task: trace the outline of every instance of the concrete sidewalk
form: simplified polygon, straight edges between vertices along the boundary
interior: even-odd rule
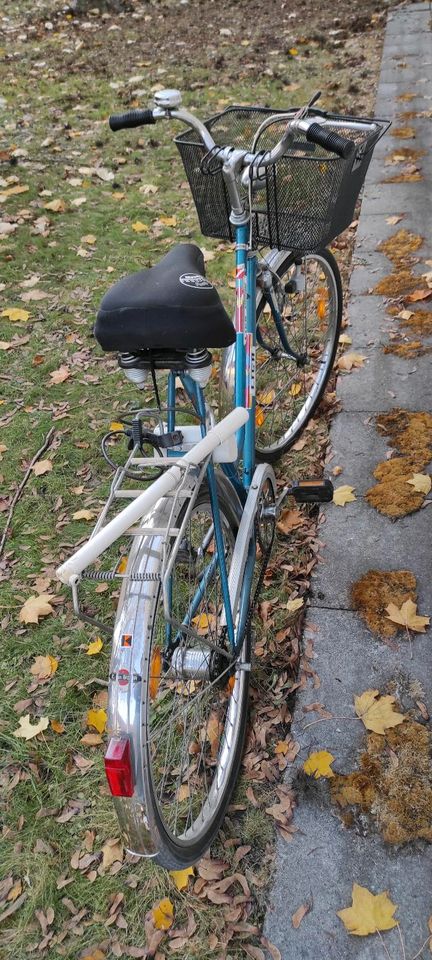
[[[354,717],[353,696],[371,688],[389,693],[388,684],[394,681],[401,692],[417,681],[423,691],[422,699],[432,714],[432,632],[414,635],[411,660],[407,642],[397,637],[392,649],[371,633],[351,603],[351,585],[369,570],[411,570],[417,579],[419,613],[432,616],[432,546],[430,506],[395,522],[375,511],[361,496],[375,483],[372,473],[378,462],[386,459],[390,447],[375,429],[374,414],[397,407],[432,411],[432,353],[411,360],[383,354],[393,320],[386,314],[384,299],[368,292],[394,269],[388,259],[375,247],[403,227],[425,238],[412,272],[425,273],[424,261],[432,258],[432,122],[429,116],[409,118],[416,139],[396,139],[391,130],[377,146],[365,186],[350,288],[349,318],[353,349],[369,357],[364,367],[339,378],[338,393],[343,405],[333,423],[330,438],[334,464],[344,467],[335,484],[353,484],[358,499],[341,509],[332,504],[325,508],[323,563],[318,566],[312,581],[312,596],[304,636],[313,640],[315,659],[310,662],[320,679],[319,689],[310,684],[298,693],[291,734],[301,747],[297,762],[289,768],[289,781],[295,788],[298,804],[293,822],[298,829],[291,843],[278,841],[274,884],[270,894],[264,932],[278,947],[284,960],[385,960],[386,952],[377,934],[361,938],[347,933],[336,912],[351,905],[352,883],[358,883],[376,894],[386,890],[398,908],[396,914],[405,942],[407,960],[417,954],[428,935],[428,919],[432,913],[432,848],[420,840],[397,847],[385,843],[369,815],[359,814],[348,827],[330,797],[329,780],[308,778],[301,769],[309,753],[326,749],[335,756],[334,770],[343,774],[358,770],[360,754],[366,749],[366,732],[361,722],[331,720],[307,726],[321,715],[306,708],[317,701],[335,717]],[[375,114],[392,120],[395,128],[408,124],[397,115],[404,111],[432,112],[432,35],[427,2],[398,9],[389,15]],[[427,152],[418,162],[423,177],[422,181],[385,184],[383,180],[400,168],[383,165],[386,157],[401,145]],[[405,960],[397,928],[382,935],[391,960]],[[300,905],[308,903],[311,909],[295,930],[290,919]],[[388,215],[404,215],[396,227],[386,223]],[[414,702],[401,699],[402,711],[412,710]],[[409,101],[397,99],[406,92],[415,96]],[[431,956],[427,946],[419,957]]]

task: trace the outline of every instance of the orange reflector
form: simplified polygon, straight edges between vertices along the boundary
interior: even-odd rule
[[[150,699],[153,700],[156,698],[160,684],[162,664],[162,656],[159,648],[154,648],[151,659],[149,685]]]
[[[325,318],[326,312],[326,304],[324,300],[320,299],[318,302],[317,307],[317,311],[318,317],[321,321]]]
[[[227,685],[227,692],[231,695],[234,689],[235,685],[235,677],[234,675],[229,677]]]
[[[257,427],[259,427],[263,424],[265,420],[265,416],[262,408],[258,406],[257,406],[255,414],[255,422]]]

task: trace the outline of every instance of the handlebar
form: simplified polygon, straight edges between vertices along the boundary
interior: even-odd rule
[[[143,110],[135,110],[120,114],[114,114],[109,117],[109,125],[112,131],[117,131],[123,129],[137,127],[143,125],[156,123],[156,119],[153,114],[153,110],[149,109]]]

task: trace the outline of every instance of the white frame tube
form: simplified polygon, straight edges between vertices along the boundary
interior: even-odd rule
[[[182,466],[175,464],[142,493],[85,543],[63,564],[56,571],[57,577],[64,583],[69,585],[117,539],[123,535],[129,527],[136,523],[150,511],[156,502],[172,490],[179,482],[183,472]],[[248,411],[243,407],[238,407],[211,429],[207,435],[182,457],[182,464],[195,466],[204,461],[218,446],[222,444],[246,423],[249,417]]]

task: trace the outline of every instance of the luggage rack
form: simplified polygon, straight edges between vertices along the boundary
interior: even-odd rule
[[[166,494],[163,499],[171,503],[166,525],[160,526],[152,526],[144,523],[127,528],[124,537],[139,537],[152,536],[161,537],[161,557],[160,572],[146,573],[120,572],[119,568],[122,558],[117,557],[110,570],[99,570],[92,567],[86,567],[71,585],[74,613],[82,620],[90,623],[109,636],[114,627],[91,615],[83,608],[79,593],[80,582],[109,583],[116,581],[149,582],[160,582],[162,586],[165,610],[169,610],[168,583],[179,548],[202,481],[206,471],[209,458],[202,462],[198,467],[184,461],[181,453],[177,456],[167,455],[165,449],[161,454],[154,456],[139,456],[139,448],[137,443],[130,452],[124,464],[118,467],[112,480],[109,494],[90,535],[89,540],[93,539],[108,522],[109,514],[115,505],[121,506],[122,501],[135,499],[142,493],[142,489],[126,487],[125,482],[131,479],[127,475],[130,468],[156,468],[163,471],[177,465],[183,473],[176,489]],[[138,420],[150,416],[158,419],[158,430],[163,435],[166,431],[166,424],[161,416],[169,410],[146,408],[136,412],[134,418]],[[178,516],[178,502],[182,499],[189,502],[179,527],[174,522],[174,517]],[[151,483],[150,479],[145,482]]]

